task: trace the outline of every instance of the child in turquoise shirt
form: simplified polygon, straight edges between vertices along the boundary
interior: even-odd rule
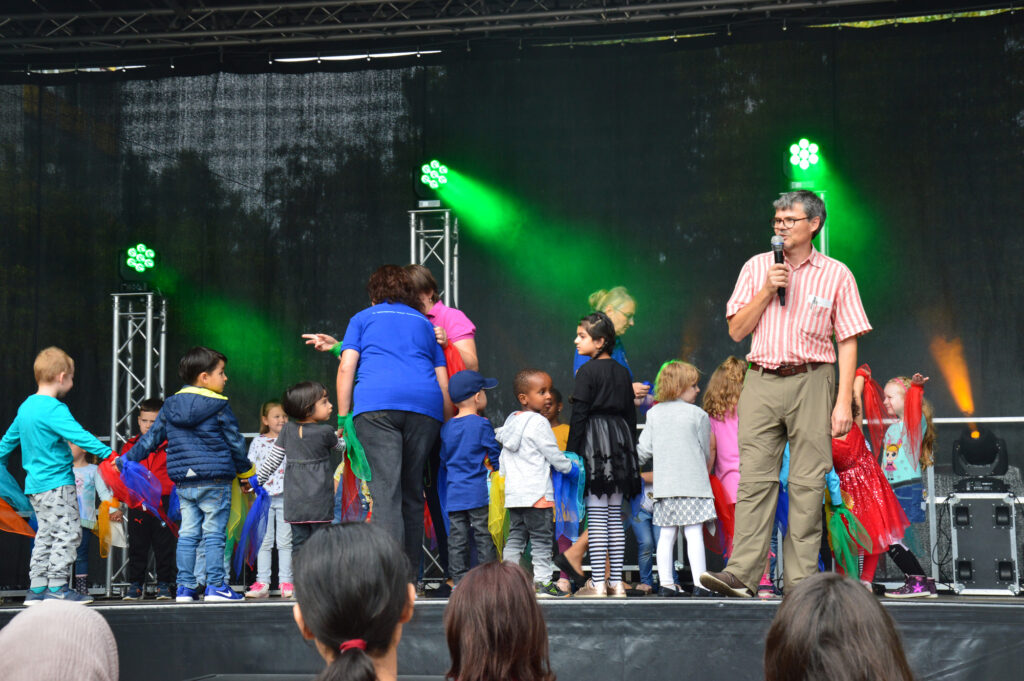
[[[25,489],[37,518],[38,526],[31,556],[29,571],[31,582],[24,603],[30,606],[43,600],[56,599],[85,603],[93,598],[68,589],[71,568],[82,536],[69,441],[102,459],[111,455],[111,449],[80,426],[59,398],[65,396],[73,386],[74,362],[63,350],[51,346],[40,352],[34,363],[34,374],[39,387],[37,393],[28,397],[19,408],[15,419],[0,442],[0,466],[5,466],[10,453],[21,444],[22,465],[26,472]]]

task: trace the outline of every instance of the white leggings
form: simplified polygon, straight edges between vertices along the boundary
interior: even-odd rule
[[[676,539],[677,526],[662,526],[660,530],[657,545],[657,562],[660,585],[665,586],[673,582],[673,557]],[[703,524],[687,525],[682,528],[687,547],[687,553],[691,570],[694,586],[699,586],[699,577],[706,569],[705,549],[703,539]]]
[[[621,510],[623,495],[619,493],[599,496],[589,495],[586,500],[589,535],[589,550],[592,578],[596,585],[605,580],[605,561],[607,556],[610,570],[607,579],[610,586],[615,586],[621,581],[622,567],[624,560],[625,534],[621,516]]]

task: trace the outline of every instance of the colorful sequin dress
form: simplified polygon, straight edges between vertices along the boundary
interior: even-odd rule
[[[850,510],[864,526],[871,538],[875,554],[883,552],[892,544],[902,539],[909,521],[875,458],[868,449],[860,428],[855,425],[845,440],[832,439],[833,462],[840,479],[840,485],[843,497]]]

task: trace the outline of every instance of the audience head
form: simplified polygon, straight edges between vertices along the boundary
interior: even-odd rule
[[[519,371],[516,375],[513,382],[513,389],[517,400],[521,406],[528,410],[544,414],[549,410],[552,400],[552,382],[550,376],[542,370],[530,368]]]
[[[721,420],[735,411],[743,385],[747,364],[746,362],[734,356],[729,356],[715,370],[710,377],[704,393],[703,404],[704,410],[713,418]]]
[[[317,677],[318,681],[374,681],[377,677],[376,665],[393,665],[403,625],[412,618],[416,589],[408,582],[409,566],[404,552],[394,539],[378,526],[364,522],[329,526],[312,534],[296,557],[294,618],[301,633],[307,639],[314,640],[318,651],[328,664],[325,670]]]
[[[609,317],[613,323],[616,334],[623,335],[634,323],[634,318],[636,311],[636,301],[623,286],[617,286],[607,290],[600,290],[593,293],[588,297],[588,302],[592,310],[603,313]]]
[[[470,570],[452,593],[444,617],[445,632],[452,664],[445,676],[450,681],[555,681],[549,662],[547,630],[531,580],[519,566],[509,562],[488,562]]]
[[[396,265],[382,265],[370,277],[367,284],[367,291],[371,304],[375,305],[381,303],[401,303],[419,310],[420,306],[413,289],[413,284],[408,272],[403,268]]]
[[[659,402],[668,402],[681,399],[693,403],[699,390],[697,384],[699,377],[699,370],[692,364],[679,360],[671,360],[662,364],[655,381],[655,399]]]
[[[117,646],[111,630],[105,619],[96,611],[78,604],[57,600],[46,600],[22,611],[0,630],[0,657],[3,661],[3,678],[7,681],[36,681],[43,678],[49,681],[117,681],[119,674]]]
[[[583,355],[596,356],[602,353],[611,353],[615,342],[616,330],[612,321],[607,314],[600,312],[595,312],[580,318],[575,342],[579,354]],[[593,349],[596,353],[592,352],[588,341],[593,343]]]
[[[837,573],[827,572],[816,574],[802,581],[787,593],[767,634],[765,658],[765,681],[913,681],[913,675],[906,660],[898,634],[891,618],[869,590],[858,582]]]

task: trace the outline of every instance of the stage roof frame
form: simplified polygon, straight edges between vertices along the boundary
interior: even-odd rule
[[[251,64],[272,62],[277,57],[295,57],[402,49],[419,50],[473,43],[624,40],[656,35],[702,35],[770,27],[795,28],[840,22],[884,19],[888,17],[1012,8],[1019,3],[928,0],[333,0],[282,2],[243,2],[239,0],[155,0],[130,2],[113,0],[8,0],[0,11],[0,63],[6,72],[142,64],[204,61],[206,70],[252,70]]]

